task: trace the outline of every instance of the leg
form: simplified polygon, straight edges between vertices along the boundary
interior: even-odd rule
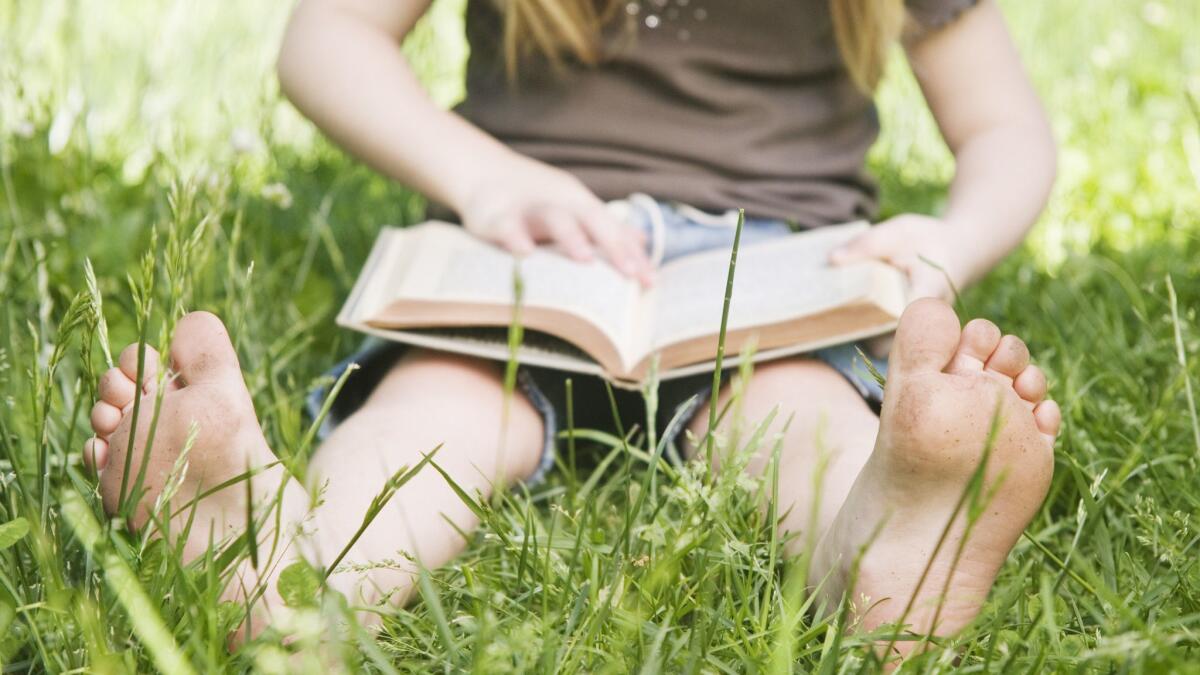
[[[872,453],[816,553],[813,571],[834,581],[821,590],[829,601],[846,592],[858,606],[860,624],[867,630],[895,623],[921,635],[952,635],[968,625],[979,612],[999,570],[1046,495],[1053,469],[1053,443],[1061,421],[1058,406],[1045,398],[1047,381],[1039,369],[1029,364],[1029,352],[1023,342],[984,320],[974,320],[962,330],[952,309],[943,302],[925,298],[910,305],[902,316],[892,351],[879,434]],[[977,519],[969,525],[962,500],[984,458]],[[901,642],[896,649],[903,654],[914,648],[914,642]],[[988,446],[994,422],[996,435]]]
[[[144,527],[183,449],[190,447],[186,474],[177,493],[176,505],[252,468],[251,492],[262,499],[283,487],[281,536],[290,548],[281,554],[282,563],[269,567],[261,610],[266,614],[282,606],[275,592],[274,575],[302,550],[316,566],[329,563],[361,523],[364,509],[389,475],[402,465],[413,465],[438,443],[445,443],[436,460],[465,488],[489,492],[494,479],[511,480],[531,473],[541,449],[541,421],[523,397],[512,399],[504,447],[500,451],[502,388],[497,368],[468,360],[416,354],[395,366],[363,409],[346,422],[318,452],[311,467],[327,487],[309,522],[310,495],[279,466],[263,438],[229,338],[219,320],[210,314],[193,313],[178,322],[170,360],[177,376],[166,382],[158,426],[146,460],[145,489],[133,512],[132,527]],[[431,567],[441,564],[462,547],[461,539],[441,514],[465,531],[475,524],[437,473],[427,468],[400,490],[348,555],[347,562],[361,563],[412,554]],[[107,511],[116,512],[123,484],[127,495],[136,479],[124,472],[126,448],[132,447],[131,474],[136,474],[145,454],[155,391],[152,367],[159,357],[147,348],[147,371],[136,433],[132,429],[131,409],[139,388],[136,384],[136,347],[122,352],[120,366],[105,373],[91,418],[97,436],[85,444],[84,461],[101,472],[100,489]],[[198,499],[195,520],[184,544],[185,558],[202,554],[210,541],[226,541],[246,530],[246,491],[241,482]],[[411,568],[381,569],[334,575],[334,586],[368,602],[390,595],[399,602],[408,596]],[[261,581],[246,563],[226,590],[228,598],[237,600]],[[270,519],[259,533],[264,546],[276,532]],[[187,515],[171,519],[169,534],[180,532]],[[302,526],[307,533],[291,547],[290,536]],[[256,618],[251,628],[259,630],[264,622]]]
[[[943,302],[925,299],[912,304],[902,317],[889,363],[889,379],[877,435],[869,452],[859,431],[849,427],[830,435],[831,465],[823,487],[811,581],[828,580],[818,590],[829,607],[846,594],[856,606],[859,626],[867,631],[896,622],[919,634],[952,635],[976,617],[1004,560],[1045,497],[1053,467],[1052,446],[1061,420],[1057,404],[1045,399],[1046,381],[1040,370],[1029,364],[1029,352],[1019,338],[1003,335],[992,323],[977,319],[961,330],[952,309]],[[809,436],[787,434],[780,483],[811,484],[814,446]],[[783,395],[780,384],[749,383],[746,413],[762,416],[776,400],[813,402],[806,379],[791,385],[802,393]],[[996,413],[1000,416],[996,435],[988,451],[981,492],[989,501],[969,528],[960,502],[982,460]],[[835,425],[848,418],[870,427],[861,414],[851,417],[832,387],[817,402]],[[789,486],[796,504],[781,503],[781,509],[803,507],[805,494]],[[807,513],[804,520],[790,517],[781,525],[785,530],[803,526]],[[826,507],[842,496],[844,500],[830,522]],[[861,468],[847,491],[845,481],[857,463]],[[753,393],[761,385],[767,393],[766,405]],[[896,645],[901,654],[913,649],[911,641]]]
[[[741,418],[754,425],[778,406],[775,419],[747,468],[752,475],[759,475],[768,468],[774,443],[770,439],[787,425],[779,460],[779,512],[783,517],[781,528],[785,534],[800,534],[788,542],[789,553],[796,554],[815,541],[828,529],[870,453],[878,428],[878,419],[856,390],[835,370],[819,360],[800,358],[765,363],[756,368],[753,377],[746,383],[739,402]],[[702,438],[707,431],[708,415],[707,410],[693,418],[690,428],[695,438]],[[722,389],[718,405],[725,406],[733,395],[732,387],[727,386]],[[816,484],[816,466],[825,463],[820,485]],[[727,417],[722,423],[721,431],[727,431],[733,421]]]
[[[413,351],[393,367],[362,408],[340,425],[315,455],[310,468],[317,486],[323,485],[325,504],[316,514],[315,530],[320,533],[318,558],[327,562],[337,555],[359,525],[370,501],[382,489],[384,480],[402,466],[415,466],[427,452],[442,444],[434,459],[464,490],[490,495],[495,484],[508,484],[533,474],[543,446],[542,423],[537,412],[519,392],[511,398],[506,434],[502,442],[504,391],[498,365],[453,355]],[[371,605],[389,594],[394,602],[403,603],[409,596],[416,567],[402,557],[409,554],[427,568],[436,568],[453,558],[466,544],[455,528],[468,533],[478,524],[476,518],[436,471],[428,467],[399,490],[346,557],[345,562],[398,561],[396,569],[379,568],[366,573],[333,574],[331,583],[353,601]]]

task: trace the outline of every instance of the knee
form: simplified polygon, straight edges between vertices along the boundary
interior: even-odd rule
[[[752,423],[761,421],[774,410],[778,410],[772,428],[777,429],[791,417],[791,432],[812,427],[823,414],[841,418],[846,411],[860,412],[869,410],[858,393],[837,370],[820,360],[809,358],[795,358],[767,362],[756,367],[749,381],[738,384],[728,383],[722,388],[717,409],[724,409],[734,396],[740,396],[735,408],[743,421]],[[692,421],[690,427],[694,433],[702,434],[707,430],[708,410],[706,406]],[[724,419],[722,424],[729,424],[732,420]]]
[[[748,398],[764,398],[777,402],[797,397],[798,390],[810,391],[845,384],[844,379],[834,368],[822,361],[810,358],[795,358],[769,362],[761,365],[755,369],[750,381],[745,384],[744,391]]]
[[[464,355],[420,349],[411,349],[393,364],[384,380],[394,376],[403,376],[427,378],[433,382],[442,382],[452,385],[497,385],[502,383],[501,367],[496,363],[479,358]]]
[[[728,382],[720,389],[718,400],[718,410],[724,410],[734,397],[738,396],[737,408],[743,418],[752,421],[760,420],[778,405],[783,418],[788,415],[799,392],[811,390],[815,383],[818,387],[827,370],[837,375],[827,364],[811,359],[800,358],[774,361],[756,366],[750,380],[741,383]],[[704,405],[688,426],[694,435],[703,435],[707,430],[710,407]],[[732,421],[726,417],[721,424],[726,425]]]
[[[484,412],[492,407],[492,400],[503,400],[503,378],[498,364],[477,358],[421,349],[411,349],[389,366],[367,398],[364,408],[386,408],[422,406],[433,409],[474,413]]]
[[[506,472],[515,479],[524,477],[533,472],[542,456],[545,429],[542,415],[518,387],[506,401],[502,365],[478,358],[414,348],[393,364],[368,399],[363,409],[393,418],[400,416],[427,429],[431,441],[471,445],[495,443],[504,434]]]
[[[726,382],[721,388],[718,400],[718,409],[723,408],[735,395],[739,396],[743,410],[748,409],[755,410],[763,404],[769,408],[795,398],[799,387],[808,388],[812,378],[822,376],[822,370],[834,370],[827,365],[812,359],[784,359],[757,365],[749,381],[743,382]],[[703,407],[696,417],[692,426],[708,424],[708,407]]]
[[[757,419],[763,417],[777,407],[782,418],[804,411],[811,411],[837,405],[848,398],[861,404],[861,397],[846,381],[838,371],[822,361],[808,358],[798,358],[770,362],[756,368],[750,380],[737,386],[727,385],[722,392],[723,398],[731,397],[739,387],[741,399],[738,405],[748,419]]]

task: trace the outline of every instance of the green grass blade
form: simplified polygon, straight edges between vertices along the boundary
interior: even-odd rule
[[[186,675],[196,672],[173,638],[156,607],[156,602],[151,600],[132,571],[116,553],[107,549],[103,543],[100,526],[89,509],[77,494],[68,491],[59,495],[63,516],[74,532],[76,537],[89,553],[99,560],[108,585],[124,609],[133,629],[152,656],[155,663],[161,672]]]

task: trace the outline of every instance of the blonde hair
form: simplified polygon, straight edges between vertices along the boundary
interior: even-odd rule
[[[561,64],[564,57],[572,57],[587,65],[594,65],[600,61],[599,37],[602,28],[628,0],[507,0],[504,4],[504,48],[509,77],[515,79],[519,61],[532,52],[540,53],[554,64]],[[853,82],[866,94],[873,91],[883,75],[889,48],[900,36],[905,18],[903,0],[829,0],[836,40],[844,64]]]

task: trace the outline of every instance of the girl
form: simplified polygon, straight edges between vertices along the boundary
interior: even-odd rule
[[[1003,561],[1047,493],[1060,414],[1023,342],[982,319],[961,326],[944,299],[980,277],[1018,244],[1044,204],[1056,169],[1049,127],[993,0],[469,0],[466,25],[471,49],[465,101],[455,113],[437,108],[424,94],[398,47],[430,0],[302,0],[287,29],[278,68],[283,91],[328,135],[377,169],[422,192],[474,234],[520,254],[546,243],[581,261],[598,255],[630,276],[652,285],[655,262],[731,242],[729,208],[745,207],[747,242],[871,216],[875,193],[862,165],[879,127],[870,97],[892,43],[901,42],[957,165],[948,205],[941,216],[907,214],[883,222],[832,256],[831,265],[877,257],[907,271],[917,297],[901,319],[888,364],[887,396],[852,368],[852,345],[763,364],[744,387],[745,418],[760,419],[776,405],[786,420],[779,483],[781,530],[793,533],[817,524],[812,579],[828,608],[847,594],[864,630],[896,621],[919,633],[952,635],[976,616]],[[503,388],[498,365],[443,353],[375,348],[355,358],[364,368],[350,379],[310,468],[323,498],[288,552],[323,566],[348,539],[387,476],[442,443],[437,462],[461,485],[488,495],[495,485],[536,479],[552,459],[564,375],[526,369],[506,424],[502,424]],[[284,483],[282,525],[291,534],[310,510],[310,495],[280,468],[262,435],[225,328],[214,316],[198,312],[181,319],[170,351],[171,379],[146,378],[142,395],[166,386],[146,484],[161,486],[194,423],[199,425],[182,494],[199,493],[254,466],[253,494],[264,495]],[[432,568],[453,558],[476,519],[437,473],[424,469],[399,491],[349,553],[348,562],[403,562],[334,576],[333,584],[356,602],[405,602],[413,586],[413,557]],[[85,459],[101,471],[101,491],[110,510],[119,502],[136,386],[136,345],[102,378]],[[200,500],[185,551],[189,556],[245,529],[246,490],[218,490]],[[968,532],[960,516],[943,547],[935,547],[981,457],[998,403],[1002,421],[984,475],[995,489],[989,509]],[[258,605],[267,617],[283,608],[272,579],[279,566],[261,566],[270,591]],[[663,390],[662,401],[685,401],[703,386],[688,380]],[[706,406],[678,412],[699,437],[707,427]],[[819,491],[813,486],[820,423],[828,465]],[[260,580],[248,565],[227,593],[235,599]],[[150,415],[141,416],[131,465],[140,464]],[[156,494],[150,487],[133,525],[141,526]],[[766,457],[756,457],[747,470],[761,473]],[[868,540],[853,581],[849,569]],[[598,383],[577,386],[582,400]]]

